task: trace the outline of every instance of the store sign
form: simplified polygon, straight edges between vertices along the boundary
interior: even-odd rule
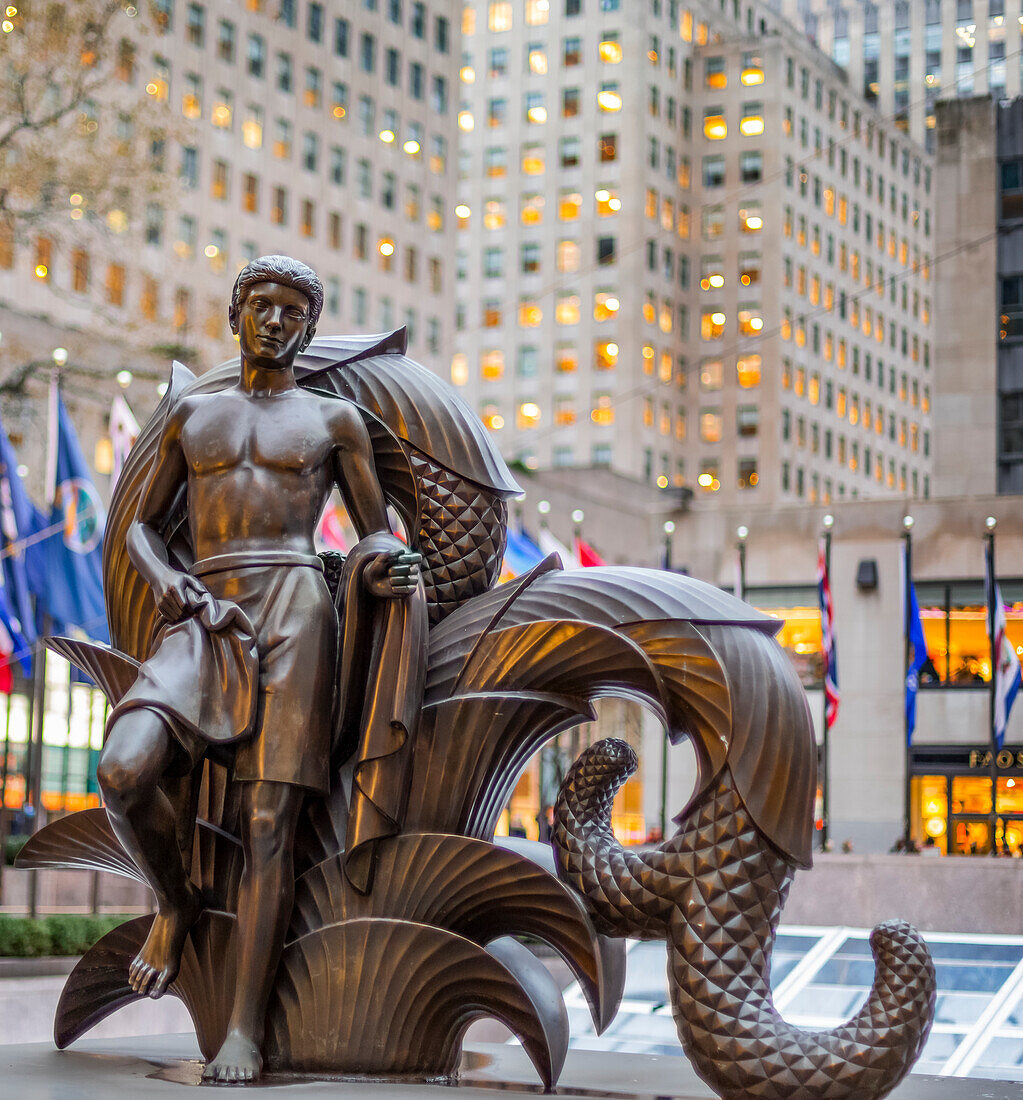
[[[960,774],[970,772],[990,772],[992,764],[992,750],[978,747],[954,746],[947,747],[943,746],[919,747],[914,746],[911,752],[911,768],[914,773],[950,772]],[[1023,747],[1006,746],[996,754],[994,761],[997,771],[1009,773],[1023,773]]]

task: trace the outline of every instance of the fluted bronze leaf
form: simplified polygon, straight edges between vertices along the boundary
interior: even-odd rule
[[[621,992],[616,983],[617,967],[605,974],[605,959],[584,908],[576,896],[553,875],[522,856],[483,841],[444,834],[401,835],[380,848],[375,889],[367,896],[353,889],[343,871],[343,856],[333,856],[305,872],[296,881],[295,903],[288,938],[293,940],[326,925],[357,918],[385,917],[432,925],[459,934],[484,947],[501,936],[527,934],[537,937],[559,952],[577,976],[599,1031],[613,1018]]]
[[[49,823],[30,837],[18,854],[14,866],[25,869],[75,869],[100,870],[130,878],[141,882],[145,880],[112,833],[104,808],[94,808],[73,813]]]
[[[405,921],[372,918],[334,924],[303,936],[284,949],[268,1013],[265,1052],[268,1065],[306,1072],[327,1071],[343,1065],[347,1073],[394,1076],[445,1077],[456,1071],[462,1035],[474,1019],[491,1015],[506,1025],[519,1039],[546,1087],[553,1085],[558,1048],[556,1009],[534,1003],[507,967],[471,941],[441,929]]]
[[[65,983],[55,1014],[54,1041],[61,1050],[125,1004],[142,998],[128,985],[128,967],[140,950],[152,923],[153,915],[146,915],[126,922],[110,931],[83,956]],[[233,916],[209,911],[203,914],[190,932],[182,957],[180,973],[167,990],[181,999],[191,1015],[201,1050],[207,1058],[218,1048],[226,1031],[234,987]]]
[[[126,654],[103,644],[74,638],[50,636],[46,640],[47,647],[54,651],[87,674],[103,691],[111,705],[115,705],[132,684],[137,676],[139,662]]]

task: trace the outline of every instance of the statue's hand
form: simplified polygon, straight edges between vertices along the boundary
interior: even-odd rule
[[[164,618],[173,623],[178,622],[187,615],[207,592],[205,586],[197,579],[189,574],[171,571],[153,587],[158,611]]]
[[[422,557],[420,553],[409,550],[398,550],[385,554],[381,554],[366,568],[365,583],[368,590],[372,595],[383,598],[399,598],[407,596],[415,590],[419,582]]]

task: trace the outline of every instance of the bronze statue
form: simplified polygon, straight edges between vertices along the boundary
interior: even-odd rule
[[[310,282],[258,268],[259,281],[241,284],[235,309],[243,357],[196,379],[176,364],[166,398],[131,453],[112,500],[103,556],[111,648],[60,638],[50,643],[101,684],[115,708],[101,773],[107,808],[71,815],[42,829],[19,854],[19,866],[98,867],[151,882],[159,913],[122,924],[85,955],[67,981],[56,1015],[55,1040],[62,1048],[127,1001],[167,989],[188,1005],[212,1080],[249,1081],[261,1070],[439,1077],[456,1073],[463,1031],[477,1015],[496,1015],[518,1036],[547,1088],[556,1083],[569,1042],[565,1004],[543,965],[507,936],[529,932],[555,947],[579,979],[599,1033],[613,1018],[624,988],[623,935],[670,939],[672,997],[683,1045],[704,1078],[725,1097],[883,1097],[908,1070],[925,1041],[934,1012],[934,971],[925,945],[907,925],[876,930],[877,983],[864,1011],[847,1027],[815,1037],[786,1025],[772,1009],[767,983],[773,933],[794,868],[809,865],[816,758],[812,727],[800,683],[773,636],[779,624],[702,581],[654,570],[610,567],[563,572],[556,557],[495,588],[505,544],[506,500],[520,492],[484,427],[444,381],[404,356],[404,333],[308,340],[319,302]],[[558,873],[492,836],[523,766],[553,735],[593,716],[592,700],[606,694],[642,701],[661,718],[673,743],[690,737],[700,756],[701,784],[674,837],[641,856],[619,847],[609,832],[611,798],[635,763],[623,743],[602,743],[581,756],[561,791],[552,838]],[[333,484],[343,492],[363,537],[349,556],[311,555],[310,530]],[[384,502],[401,517],[409,547],[390,536]]]

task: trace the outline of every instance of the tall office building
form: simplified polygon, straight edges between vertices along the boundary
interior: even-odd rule
[[[990,94],[996,99],[1016,97],[1021,92],[1021,52],[1023,48],[1023,20],[1019,0],[835,0],[773,0],[773,5],[804,29],[811,39],[849,73],[850,84],[914,140],[935,150],[935,104],[941,99]]]
[[[152,163],[181,182],[161,198],[126,192],[112,210],[90,212],[71,182],[54,200],[67,209],[67,225],[0,248],[0,298],[19,313],[52,319],[67,327],[72,364],[88,359],[103,367],[102,342],[126,337],[138,344],[190,348],[189,366],[207,366],[235,352],[225,313],[234,274],[245,261],[265,252],[284,252],[308,261],[322,276],[327,294],[320,332],[377,331],[408,324],[411,354],[438,366],[450,358],[450,346],[459,28],[456,0],[368,0],[357,4],[314,0],[154,1],[156,33],[141,34],[131,6],[115,16],[123,40],[114,75],[115,96],[146,97],[164,103],[166,132],[152,134]],[[96,142],[132,141],[125,115],[93,106],[85,111]],[[89,229],[96,215],[103,228]]]
[[[686,486],[720,503],[927,494],[933,273],[931,158],[866,104],[839,68],[776,14],[757,4],[620,3],[616,0],[473,0],[464,7],[461,75],[457,308],[451,376],[498,437],[507,456],[537,467],[602,466],[667,487]]]

